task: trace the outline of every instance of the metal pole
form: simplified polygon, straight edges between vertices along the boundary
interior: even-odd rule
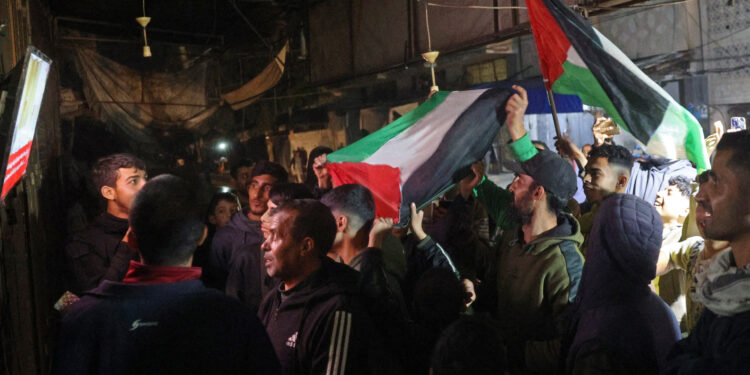
[[[554,123],[557,137],[560,138],[562,134],[561,131],[558,118],[555,104],[554,100],[554,96],[551,90],[552,89],[547,89],[547,94],[548,100],[550,105]]]

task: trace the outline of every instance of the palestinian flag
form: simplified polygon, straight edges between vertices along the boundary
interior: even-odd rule
[[[420,206],[433,200],[453,185],[454,174],[482,158],[490,148],[492,141],[505,120],[505,103],[512,93],[509,89],[487,89],[453,92],[438,92],[420,106],[379,130],[358,141],[327,156],[327,166],[334,186],[352,183],[362,184],[371,190],[376,200],[376,217],[392,217],[402,223],[408,222],[411,201]]]
[[[664,90],[644,73],[621,51],[589,23],[559,0],[526,0],[533,35],[536,43],[542,72],[548,89],[560,94],[577,94],[584,104],[604,108],[614,121],[644,144],[648,153],[674,159],[686,158],[695,163],[699,170],[707,169],[709,165],[701,126],[691,113],[681,106]]]

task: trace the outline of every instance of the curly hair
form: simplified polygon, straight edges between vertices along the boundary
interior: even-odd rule
[[[671,177],[668,181],[668,186],[676,185],[682,195],[686,197],[690,197],[692,191],[690,178],[680,175]]]

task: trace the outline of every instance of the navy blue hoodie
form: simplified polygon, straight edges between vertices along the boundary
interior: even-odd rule
[[[655,276],[657,260],[661,245],[662,231],[661,218],[651,204],[633,195],[618,194],[604,200],[596,217],[590,236],[587,257],[583,269],[579,292],[574,306],[572,342],[567,353],[566,374],[591,373],[626,374],[657,374],[664,366],[666,355],[680,336],[679,326],[671,310],[649,287],[649,283]]]

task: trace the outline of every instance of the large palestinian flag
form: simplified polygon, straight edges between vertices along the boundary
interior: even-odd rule
[[[614,121],[644,144],[648,153],[673,159],[686,158],[695,163],[699,170],[708,168],[708,160],[701,126],[691,113],[681,106],[664,90],[644,73],[621,51],[589,23],[559,0],[527,0],[526,3],[542,70],[547,88],[562,94],[577,94],[585,104],[604,108]]]
[[[409,221],[409,204],[414,201],[418,206],[430,202],[453,185],[452,179],[458,171],[481,159],[489,149],[492,141],[505,120],[505,103],[512,93],[509,89],[489,89],[452,92],[438,92],[423,104],[390,124],[360,140],[327,156],[329,170],[334,186],[351,183],[361,184],[371,189],[376,201],[376,216],[397,218],[401,224]]]

